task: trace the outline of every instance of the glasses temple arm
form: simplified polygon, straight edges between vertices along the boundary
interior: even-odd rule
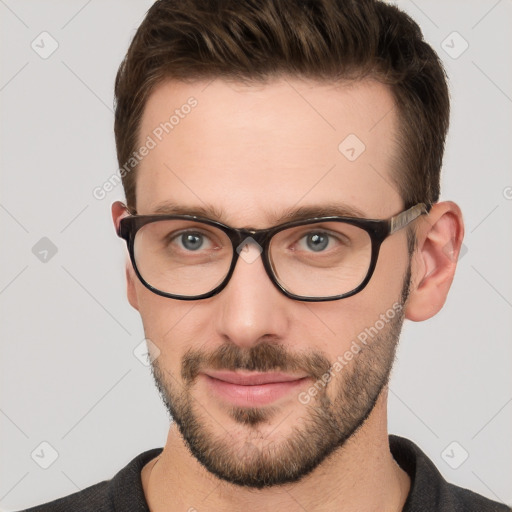
[[[404,211],[390,219],[390,229],[389,233],[391,234],[401,229],[423,214],[427,214],[430,209],[430,205],[423,203],[419,203],[414,206],[405,211]]]

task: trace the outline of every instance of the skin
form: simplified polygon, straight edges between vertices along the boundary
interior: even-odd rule
[[[338,203],[359,208],[367,218],[388,218],[402,211],[404,205],[391,178],[397,151],[394,140],[398,124],[392,96],[384,85],[371,81],[348,84],[323,84],[284,77],[262,85],[242,85],[219,80],[189,83],[167,81],[156,88],[149,98],[142,119],[140,135],[141,142],[192,95],[199,103],[139,164],[136,189],[138,214],[151,214],[165,201],[189,207],[211,204],[224,210],[221,222],[234,227],[266,228],[277,224],[280,213],[287,208]],[[200,379],[187,389],[182,377],[182,358],[189,349],[208,354],[227,342],[244,353],[267,341],[279,344],[293,357],[308,352],[322,353],[331,362],[346,351],[359,333],[372,324],[400,298],[409,263],[411,273],[409,294],[404,309],[405,318],[414,321],[428,320],[442,308],[453,278],[464,230],[461,212],[457,205],[449,201],[434,204],[430,214],[415,221],[418,244],[410,262],[405,229],[394,234],[383,243],[375,273],[364,291],[341,301],[304,303],[287,298],[269,281],[259,257],[250,263],[240,259],[229,284],[219,295],[199,301],[179,301],[158,296],[141,285],[128,261],[126,271],[129,303],[140,312],[146,335],[161,351],[154,364],[160,370],[167,395],[175,398],[186,389],[198,420],[212,440],[222,441],[232,460],[254,461],[270,445],[278,448],[293,435],[293,427],[304,425],[314,406],[303,406],[294,392],[276,402],[279,407],[255,426],[236,421],[224,403],[211,396]],[[255,489],[230,483],[211,473],[192,455],[175,422],[171,424],[164,452],[145,466],[141,475],[145,496],[152,511],[177,510],[223,511],[232,510],[330,510],[401,511],[410,488],[410,477],[396,464],[389,450],[387,424],[387,385],[383,386],[364,423],[340,446],[302,479],[282,485]],[[391,361],[399,334],[391,333],[383,354],[388,355],[364,367],[365,354],[356,355],[346,370],[335,375],[324,394],[332,402],[345,385],[351,367],[384,374]],[[363,141],[367,149],[353,162],[337,151],[340,143],[351,132]],[[111,208],[115,226],[126,213],[119,202]],[[334,411],[344,419],[343,408]],[[247,453],[248,442],[255,451]]]

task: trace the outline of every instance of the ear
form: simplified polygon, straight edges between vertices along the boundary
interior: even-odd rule
[[[127,284],[127,297],[130,304],[137,310],[139,310],[138,301],[136,292],[135,281],[137,278],[134,273],[130,259],[128,256],[126,263],[125,272]],[[124,204],[119,201],[115,201],[112,205],[111,209],[114,226],[117,234],[119,231],[119,225],[122,218],[128,215],[128,212]]]
[[[111,209],[112,217],[116,233],[120,232],[119,231],[119,225],[122,218],[127,216],[129,213],[126,206],[120,201],[116,201],[112,204]]]
[[[432,317],[440,311],[446,300],[455,272],[464,234],[464,227],[461,210],[456,204],[450,201],[445,201],[433,205],[428,216],[423,216],[419,218],[416,232],[417,246],[413,256],[410,292],[405,311],[405,317],[413,321],[422,321]]]
[[[127,283],[127,297],[129,302],[133,308],[139,311],[138,299],[135,285],[135,281],[137,278],[134,273],[133,268],[129,259],[126,264],[125,270]]]

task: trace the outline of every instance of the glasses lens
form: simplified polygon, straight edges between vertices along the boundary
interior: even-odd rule
[[[186,220],[159,220],[145,225],[137,231],[134,242],[134,254],[136,267],[144,281],[154,288],[165,293],[187,296],[196,296],[209,292],[218,286],[228,273],[233,253],[231,241],[224,232],[210,225]]]
[[[270,260],[278,280],[287,291],[293,294],[306,297],[331,297],[351,292],[363,282],[370,268],[372,247],[371,238],[365,230],[345,222],[334,221],[308,224],[284,230],[274,235],[270,247]]]

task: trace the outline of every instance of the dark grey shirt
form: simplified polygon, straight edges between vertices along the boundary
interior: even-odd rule
[[[393,456],[402,469],[408,473],[411,479],[411,488],[402,512],[512,512],[510,507],[488,499],[472,491],[449,483],[444,479],[431,460],[410,440],[390,434],[390,449]],[[27,512],[149,512],[143,491],[141,476],[141,470],[145,464],[162,452],[162,448],[157,448],[141,453],[111,479],[98,483],[83,490],[45,504],[27,509]]]

